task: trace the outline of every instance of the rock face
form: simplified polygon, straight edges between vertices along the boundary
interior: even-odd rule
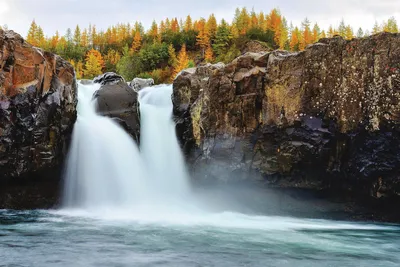
[[[76,112],[75,108],[77,103],[75,74],[72,67],[69,63],[58,56],[34,47],[25,42],[21,36],[11,31],[0,31],[0,171],[0,178],[17,177],[53,167],[62,163],[70,136],[72,128],[76,118]]]
[[[114,118],[137,142],[139,142],[140,122],[138,110],[138,94],[130,87],[127,84],[121,76],[114,73],[106,73],[94,79],[94,83],[100,83],[101,85],[100,89],[95,93],[94,98],[97,98],[98,107],[96,111],[100,114]]]
[[[129,85],[137,92],[146,87],[153,86],[155,84],[153,79],[149,78],[149,79],[138,78],[134,78],[130,83]]]
[[[250,173],[259,173],[257,177],[274,185],[310,188],[335,188],[376,198],[387,197],[399,198],[400,192],[400,34],[383,33],[366,38],[347,41],[339,37],[323,39],[318,43],[307,47],[305,51],[297,53],[278,51],[267,53],[247,53],[225,66],[221,64],[202,66],[184,71],[174,80],[174,113],[177,118],[177,132],[187,152],[193,152],[193,147],[197,147],[195,154],[196,161],[194,166],[201,168],[204,163],[214,166],[206,176],[232,180],[234,172],[241,178],[248,177]],[[231,173],[221,177],[220,169],[230,169]]]

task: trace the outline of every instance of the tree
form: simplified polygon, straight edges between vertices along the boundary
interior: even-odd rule
[[[73,39],[74,43],[76,46],[80,46],[81,44],[81,31],[79,27],[79,25],[77,25],[74,32],[74,36]]]
[[[172,44],[171,43],[168,47],[169,60],[168,63],[170,66],[175,67],[177,63],[177,57],[175,51],[175,50]]]
[[[214,55],[211,45],[209,45],[206,50],[205,53],[205,61],[208,62],[212,62],[214,59]]]
[[[208,30],[210,40],[214,40],[216,34],[217,28],[217,22],[215,17],[214,14],[211,14],[209,17],[206,25]]]
[[[38,44],[37,37],[36,39],[37,33],[37,31],[38,27],[35,21],[36,20],[33,20],[28,31],[27,40],[27,42],[34,46],[37,46]]]
[[[350,25],[348,25],[347,27],[346,25],[345,34],[345,39],[350,40],[354,38],[354,34],[352,29]]]
[[[303,32],[300,44],[300,50],[304,50],[307,45],[312,43],[313,42],[312,37],[310,30],[310,22],[307,17],[305,19],[302,23],[302,32]]]
[[[318,41],[320,37],[321,31],[317,23],[315,23],[313,29],[312,38],[313,42],[317,42]]]
[[[206,48],[210,45],[210,39],[209,32],[207,26],[207,25],[204,19],[201,19],[198,24],[199,30],[199,32],[196,39],[197,39],[197,45],[199,45],[202,51],[202,55],[204,56]]]
[[[361,27],[360,27],[357,32],[357,38],[362,38],[364,35],[364,33]]]
[[[300,31],[297,26],[295,28],[291,33],[290,45],[290,49],[293,51],[299,51],[300,47],[301,32]]]
[[[159,41],[158,26],[156,22],[157,21],[153,21],[152,25],[149,32],[149,35],[153,41],[154,42],[155,42]]]
[[[178,55],[177,59],[177,63],[173,71],[173,73],[171,78],[174,79],[178,73],[182,71],[183,69],[187,68],[189,63],[189,59],[186,50],[186,45],[184,44],[181,49]]]
[[[184,31],[187,32],[193,29],[193,25],[191,16],[189,15],[188,15],[185,21],[184,26]]]
[[[387,22],[383,24],[383,31],[393,33],[398,33],[399,31],[397,24],[397,22],[395,18],[394,17],[390,17]]]
[[[346,26],[344,20],[345,19],[342,19],[339,25],[338,29],[338,33],[341,37],[345,38],[346,34]]]
[[[381,29],[378,24],[376,20],[373,28],[373,32],[371,33],[376,34],[382,31],[381,30]]]
[[[225,53],[230,45],[233,38],[232,34],[231,34],[229,26],[227,22],[223,19],[217,29],[215,40],[214,44],[212,45],[217,56],[219,56]]]
[[[141,36],[140,31],[136,31],[134,37],[131,47],[131,52],[133,53],[138,52],[141,46],[142,41],[142,37]]]
[[[85,63],[84,76],[87,78],[91,79],[101,74],[102,74],[102,70],[104,65],[104,62],[100,52],[94,49],[91,49],[87,54],[85,59]]]

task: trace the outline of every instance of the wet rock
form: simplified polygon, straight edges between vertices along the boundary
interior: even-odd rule
[[[153,86],[154,84],[154,80],[150,78],[151,79],[135,78],[130,82],[129,86],[135,90],[137,92],[146,87]]]
[[[121,76],[115,73],[111,72],[107,72],[97,77],[93,80],[94,83],[98,83],[102,85],[111,85],[116,84],[120,82],[125,82],[124,78]]]
[[[139,143],[140,119],[138,114],[138,94],[127,85],[125,81],[118,78],[119,75],[111,75],[109,72],[108,77],[113,77],[116,79],[103,79],[103,84],[98,91],[96,91],[93,97],[97,99],[97,111],[99,114],[113,118]]]
[[[381,33],[370,37],[347,41],[339,37],[323,39],[319,43],[308,46],[305,51],[294,53],[279,50],[268,53],[246,53],[227,65],[207,65],[183,71],[174,81],[173,102],[179,137],[188,154],[194,169],[202,169],[205,165],[216,167],[201,176],[218,179],[245,179],[255,177],[268,183],[284,187],[296,187],[318,189],[329,188],[338,193],[345,191],[350,195],[399,196],[400,172],[400,144],[399,140],[400,104],[400,34]],[[222,175],[222,170],[230,170],[230,174]]]
[[[60,168],[66,154],[74,122],[76,118],[77,90],[75,76],[73,68],[69,63],[58,56],[34,47],[29,44],[18,34],[12,31],[6,31],[0,30],[0,180],[6,181],[25,176],[29,178],[40,172]],[[60,179],[57,173],[51,179]]]

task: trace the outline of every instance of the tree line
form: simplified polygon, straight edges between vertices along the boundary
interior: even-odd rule
[[[339,35],[346,39],[351,39],[355,37],[362,37],[384,31],[389,32],[399,32],[394,16],[381,24],[376,22],[371,32],[360,28],[355,33],[352,27],[342,20],[337,28],[330,26],[327,31],[321,29],[317,23],[312,24],[307,18],[298,26],[292,26],[277,8],[273,9],[268,13],[249,11],[245,8],[237,8],[232,24],[223,19],[219,23],[213,13],[207,19],[203,18],[194,21],[189,14],[184,20],[175,18],[163,20],[158,23],[155,20],[147,31],[140,22],[113,25],[105,30],[98,30],[95,25],[90,25],[86,28],[82,29],[77,25],[74,30],[68,29],[63,37],[57,32],[51,37],[45,36],[42,28],[33,20],[27,35],[27,41],[33,45],[53,52],[67,59],[75,67],[77,78],[92,78],[104,72],[109,71],[117,72],[129,80],[135,77],[152,78],[158,83],[170,82],[181,70],[205,62],[229,62],[241,54],[241,50],[249,40],[255,40],[269,49],[283,49],[293,51],[301,51],[308,45],[316,42],[321,38]]]

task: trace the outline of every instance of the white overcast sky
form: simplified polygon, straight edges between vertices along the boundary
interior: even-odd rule
[[[68,27],[73,28],[78,24],[82,27],[86,27],[90,23],[95,24],[98,29],[104,29],[113,24],[140,21],[147,29],[154,19],[159,20],[168,17],[184,18],[189,14],[195,19],[202,17],[207,17],[210,13],[214,13],[218,20],[224,18],[231,21],[236,7],[247,7],[250,11],[253,7],[257,12],[261,10],[268,12],[275,7],[279,8],[288,21],[300,26],[301,21],[307,16],[312,23],[318,22],[321,28],[326,29],[331,25],[337,26],[342,18],[356,30],[359,27],[371,30],[375,21],[382,22],[393,15],[400,25],[400,0],[273,0],[148,0],[110,0],[106,1],[98,0],[0,0],[0,25],[7,24],[9,29],[13,29],[25,36],[32,20],[35,19],[47,35],[52,35],[57,29],[63,34]]]

